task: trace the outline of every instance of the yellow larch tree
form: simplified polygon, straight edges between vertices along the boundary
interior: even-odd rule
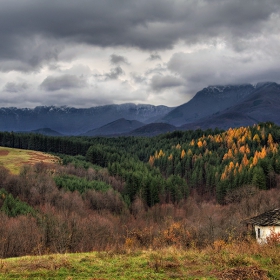
[[[261,151],[260,156],[261,159],[265,158],[267,154],[266,147],[264,146]]]
[[[200,139],[197,144],[197,145],[200,149],[203,145],[203,143]]]
[[[246,154],[244,154],[243,158],[241,162],[241,163],[243,166],[247,166],[249,163],[249,161]]]
[[[150,156],[149,161],[150,166],[153,166],[154,165],[155,157],[154,156]]]
[[[186,153],[184,149],[183,149],[181,153],[181,159],[183,159],[185,157]]]
[[[244,154],[246,150],[245,146],[244,145],[240,147],[239,150],[240,153]]]
[[[258,134],[255,134],[253,138],[253,141],[257,141],[255,142],[260,143],[260,138]]]
[[[258,152],[256,151],[254,155],[252,165],[255,166],[257,165],[258,161]]]
[[[229,164],[229,169],[228,167],[229,172],[233,170],[235,166],[232,160]]]
[[[164,153],[161,149],[158,155],[158,157],[162,157],[166,155]]]
[[[274,144],[274,141],[272,136],[269,132],[267,143],[269,148],[270,147]]]
[[[206,147],[207,145],[207,143],[205,139],[203,142],[203,147]]]

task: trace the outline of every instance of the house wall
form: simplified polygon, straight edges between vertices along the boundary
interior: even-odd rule
[[[266,243],[266,238],[272,233],[270,232],[280,233],[280,226],[261,226],[255,225],[256,238],[258,243]]]

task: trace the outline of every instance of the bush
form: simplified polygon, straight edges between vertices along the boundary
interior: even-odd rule
[[[30,206],[26,203],[21,201],[17,198],[16,199],[11,195],[13,194],[8,194],[5,190],[1,189],[0,192],[0,196],[2,201],[1,211],[5,213],[7,216],[11,217],[15,217],[20,215],[35,214],[35,210]]]

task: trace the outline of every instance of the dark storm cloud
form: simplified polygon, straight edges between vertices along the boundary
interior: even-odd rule
[[[155,75],[151,80],[151,88],[155,91],[159,91],[169,88],[176,87],[184,85],[183,84],[182,80],[176,77],[172,76],[167,76]]]
[[[86,82],[81,78],[74,75],[61,75],[63,76],[55,77],[49,76],[42,82],[40,86],[43,90],[50,91],[55,91],[63,89],[70,89],[77,88],[81,88],[86,86]]]
[[[5,92],[9,92],[14,93],[25,91],[29,87],[27,83],[19,83],[10,82],[6,83],[6,84],[3,89]]]
[[[63,49],[63,44],[56,41],[50,38],[45,38],[40,35],[30,34],[30,36],[21,34],[17,34],[18,29],[13,31],[15,33],[7,34],[3,31],[3,27],[0,27],[0,34],[1,38],[0,45],[0,71],[7,72],[14,70],[24,72],[28,72],[33,71],[39,68],[43,63],[57,60],[57,56],[59,52]],[[0,25],[1,23],[1,17],[0,19]]]
[[[1,9],[0,14],[0,60],[5,61],[5,66],[0,67],[1,71],[8,71],[14,69],[21,71],[30,71],[39,67],[44,62],[56,59],[59,52],[66,44],[82,43],[104,47],[109,46],[118,46],[137,47],[141,49],[154,50],[171,48],[179,40],[183,40],[190,44],[198,42],[204,42],[220,36],[230,41],[234,47],[237,38],[250,37],[261,33],[265,27],[264,23],[274,15],[279,15],[279,0],[191,0],[187,1],[173,0],[101,0],[67,0],[46,1],[28,0],[0,0]]]
[[[113,54],[110,56],[110,60],[111,64],[117,64],[115,65],[122,64],[127,64],[127,65],[129,64],[127,59],[123,56]]]
[[[119,76],[124,74],[124,73],[123,69],[119,66],[117,67],[116,67],[112,69],[111,69],[110,73],[105,74],[106,78],[111,80],[118,79]]]

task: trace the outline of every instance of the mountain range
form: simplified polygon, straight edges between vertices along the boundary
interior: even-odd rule
[[[118,105],[110,105],[94,107],[85,109],[81,108],[46,106],[35,107],[34,109],[20,108],[0,108],[0,131],[15,131],[38,133],[57,136],[64,135],[107,136],[129,135],[140,136],[151,136],[170,131],[179,130],[216,128],[225,129],[232,127],[246,126],[255,124],[261,122],[271,121],[280,126],[280,85],[273,82],[266,82],[253,85],[250,84],[217,86],[210,86],[199,91],[190,101],[175,108],[164,106],[157,106],[141,104],[136,105],[131,103]]]
[[[130,104],[112,105],[108,105],[89,108],[81,108],[46,106],[35,107],[34,109],[8,108],[0,108],[0,131],[13,131],[30,132],[36,130],[46,129],[47,128],[65,135],[76,135],[87,134],[87,132],[101,127],[119,119],[134,120],[146,124],[151,123],[169,113],[173,108],[165,106],[142,105],[142,104],[137,105],[128,103]],[[116,131],[119,133],[119,126]],[[125,132],[125,129],[120,132]]]

